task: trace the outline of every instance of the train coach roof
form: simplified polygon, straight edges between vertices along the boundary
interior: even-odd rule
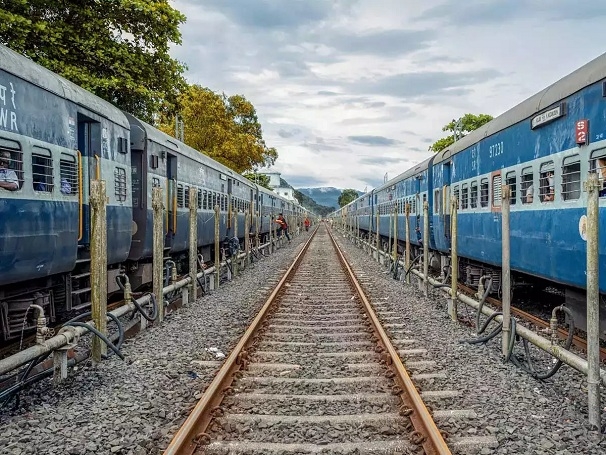
[[[581,90],[585,87],[606,78],[606,53],[605,53],[536,94],[459,140],[447,149],[437,154],[434,164],[446,161],[451,157],[483,139],[519,122],[527,119],[567,97]]]
[[[374,192],[380,191],[391,186],[400,181],[404,180],[428,169],[430,161],[435,157],[433,155],[425,160],[419,163],[415,166],[407,170],[393,178],[379,187],[375,188]]]
[[[190,146],[165,133],[149,124],[139,119],[128,113],[124,113],[130,121],[139,126],[144,130],[148,139],[160,145],[164,146],[168,149],[187,157],[200,162],[223,173],[251,184],[253,186],[252,182],[226,166],[214,160],[207,155],[198,151]]]
[[[110,103],[93,94],[27,58],[15,52],[3,45],[0,45],[0,69],[1,69],[25,81],[33,84],[45,90],[81,106],[104,117],[125,128],[129,129],[129,123],[123,112]]]

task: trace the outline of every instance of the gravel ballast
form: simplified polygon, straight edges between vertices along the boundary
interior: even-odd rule
[[[365,252],[340,234],[336,234],[338,241],[352,265],[371,301],[379,313],[389,311],[390,321],[406,323],[408,336],[418,341],[418,345],[428,350],[427,358],[436,362],[435,371],[445,372],[446,378],[419,383],[421,390],[452,389],[460,391],[459,397],[434,404],[434,410],[446,408],[473,409],[478,417],[472,420],[441,419],[437,425],[454,436],[478,434],[493,434],[499,442],[497,447],[480,449],[480,454],[520,454],[547,455],[606,454],[606,440],[602,434],[588,430],[586,377],[564,364],[553,378],[543,381],[536,380],[510,363],[504,364],[501,359],[501,335],[497,336],[486,345],[471,345],[460,341],[475,338],[474,329],[451,321],[447,313],[446,298],[443,292],[432,289],[429,298],[424,297],[415,284],[408,285],[393,279],[384,266],[380,265]],[[517,343],[515,352],[521,354],[521,343]],[[463,315],[466,311],[460,303],[458,312]],[[602,422],[606,422],[606,413],[602,413]],[[474,310],[469,308],[469,313],[475,318]],[[390,319],[398,314],[402,320]],[[600,391],[604,398],[604,387]]]
[[[220,366],[220,359],[206,349],[217,348],[223,355],[228,355],[307,239],[309,234],[303,233],[272,255],[262,259],[231,282],[194,303],[169,314],[161,326],[151,327],[125,342],[122,349],[126,362],[114,356],[94,368],[89,360],[78,365],[63,384],[53,388],[50,379],[45,380],[22,392],[18,409],[5,408],[0,412],[0,454],[20,455],[25,454],[73,455],[112,454],[136,455],[161,453],[184,420]]]

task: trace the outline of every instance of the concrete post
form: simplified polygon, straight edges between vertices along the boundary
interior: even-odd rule
[[[405,263],[406,271],[410,270],[410,249],[411,251],[410,244],[410,204],[406,203],[405,208],[405,212],[406,230],[405,228],[406,236],[406,244],[405,259]],[[410,272],[406,277],[406,283],[409,284],[411,283]]]
[[[249,234],[250,226],[250,221],[251,213],[249,209],[245,215],[245,251],[246,257],[245,262],[247,270],[250,266],[250,232]]]
[[[231,258],[233,273],[234,277],[238,275],[239,270],[239,264],[238,253],[240,252],[236,252],[236,255]],[[237,210],[234,214],[234,221],[233,225],[234,227],[234,232],[233,234],[235,238],[238,238],[238,214]]]
[[[424,221],[423,224],[423,235],[422,239],[423,243],[423,257],[424,283],[424,294],[427,298],[429,291],[429,282],[428,278],[429,260],[429,207],[427,199],[423,204]]]
[[[153,228],[153,287],[152,291],[155,296],[158,307],[158,315],[157,319],[158,323],[162,323],[164,316],[163,278],[164,252],[163,205],[163,201],[162,188],[154,187],[152,190]]]
[[[189,194],[189,217],[190,215],[189,224],[189,276],[191,281],[189,285],[189,293],[192,302],[195,302],[197,295],[197,218],[197,211],[198,203],[197,198],[198,196],[196,188],[191,188]],[[184,307],[186,302],[183,302]]]
[[[510,314],[511,302],[510,245],[510,188],[507,184],[502,187],[502,201],[501,205],[502,225],[502,312],[503,316],[502,341],[502,354],[505,359],[507,355],[510,337],[511,312]]]
[[[67,369],[68,361],[67,354],[68,348],[63,347],[53,351],[53,384],[56,385],[60,384],[63,380],[67,378],[68,371]]]
[[[92,319],[97,330],[107,336],[107,250],[106,185],[106,181],[92,180],[90,184],[91,234],[90,250],[91,254],[91,279]],[[92,358],[95,363],[101,362],[102,356],[107,354],[107,346],[98,336],[93,336],[92,347]]]
[[[376,222],[376,255],[377,262],[380,262],[380,228],[379,230],[380,224],[380,217],[379,210],[377,207]]]
[[[396,265],[398,258],[397,254],[398,250],[398,234],[397,236],[398,228],[398,213],[397,209],[398,205],[397,202],[394,208],[394,231],[393,252],[393,261]]]
[[[451,201],[451,281],[451,294],[452,298],[450,312],[451,319],[456,322],[458,318],[457,313],[458,280],[458,265],[457,242],[457,222],[458,200],[453,197]]]
[[[588,194],[587,219],[587,337],[588,385],[588,414],[590,426],[599,431],[601,427],[600,390],[600,370],[599,337],[600,327],[599,306],[600,302],[599,287],[599,192],[600,186],[597,173],[590,173],[586,186]]]
[[[219,289],[220,279],[220,238],[219,240],[220,232],[220,212],[219,205],[215,205],[214,209],[215,215],[215,233],[214,237],[215,255],[215,289]]]

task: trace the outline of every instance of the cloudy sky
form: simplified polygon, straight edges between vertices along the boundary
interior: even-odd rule
[[[391,178],[431,155],[426,148],[443,135],[440,127],[467,112],[498,115],[606,51],[606,2],[599,0],[353,0],[174,0],[173,5],[187,16],[187,23],[182,26],[183,44],[173,49],[172,55],[188,65],[187,79],[217,91],[245,95],[256,107],[268,145],[276,147],[280,156],[274,168],[294,187],[335,186],[341,188],[371,189],[381,183],[386,172]]]

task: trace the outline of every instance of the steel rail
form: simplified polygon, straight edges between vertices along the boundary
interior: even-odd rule
[[[395,374],[395,379],[405,393],[404,397],[400,395],[403,403],[413,411],[409,416],[414,428],[426,438],[422,443],[425,455],[450,455],[451,451],[446,444],[429,411],[426,407],[392,343],[384,330],[362,288],[339,247],[330,229],[326,229],[335,247],[342,265],[349,279],[363,303],[367,314],[373,325],[374,331],[384,348],[389,354],[390,365]]]
[[[240,368],[246,354],[245,349],[252,344],[254,336],[267,315],[269,310],[286,283],[297,269],[317,231],[318,227],[314,230],[300,252],[274,289],[236,346],[232,351],[186,420],[175,435],[163,455],[193,454],[201,444],[209,441],[209,437],[205,432],[214,416],[215,410],[221,402],[226,391],[234,379],[234,375]]]

